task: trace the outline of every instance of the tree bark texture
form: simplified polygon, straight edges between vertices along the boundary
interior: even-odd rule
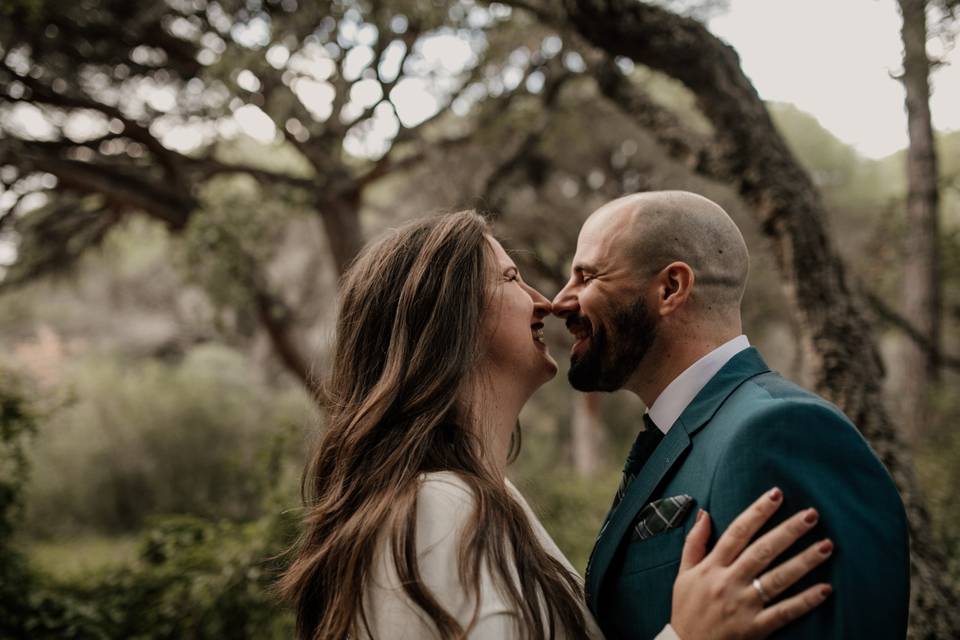
[[[902,81],[906,92],[905,104],[908,120],[909,143],[906,166],[908,189],[904,242],[905,256],[902,287],[903,317],[922,334],[932,348],[924,349],[912,340],[903,340],[901,351],[904,384],[900,394],[906,431],[913,441],[922,435],[929,420],[929,390],[938,378],[941,324],[941,304],[939,249],[939,214],[938,167],[929,102],[930,89],[929,84],[930,63],[926,51],[927,29],[926,18],[927,0],[898,0],[903,20],[901,34],[904,48]]]
[[[770,243],[791,300],[795,303],[802,324],[802,345],[813,374],[815,390],[841,407],[860,429],[893,475],[907,508],[912,542],[911,638],[960,638],[960,621],[956,593],[945,572],[944,554],[932,538],[929,517],[917,488],[909,456],[883,402],[881,383],[884,373],[876,339],[845,277],[844,268],[828,236],[823,202],[809,175],[800,167],[776,129],[760,96],[742,71],[737,53],[696,21],[635,0],[564,0],[561,22],[610,55],[627,57],[679,80],[695,94],[700,109],[715,129],[711,173],[735,186]]]

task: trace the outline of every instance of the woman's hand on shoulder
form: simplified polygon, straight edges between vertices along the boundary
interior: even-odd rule
[[[701,510],[685,542],[678,576],[674,584],[671,625],[682,640],[721,639],[751,639],[764,638],[823,603],[832,591],[830,584],[820,583],[780,602],[772,602],[788,588],[831,555],[834,546],[830,540],[820,541],[769,571],[762,573],[774,559],[815,526],[818,516],[814,508],[799,512],[750,544],[750,540],[782,504],[782,493],[776,488],[762,496],[734,520],[708,555],[706,550],[711,528],[709,515]]]

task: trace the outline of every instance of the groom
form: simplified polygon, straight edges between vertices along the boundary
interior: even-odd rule
[[[577,340],[571,353],[570,383],[581,391],[631,390],[649,409],[624,471],[623,482],[596,542],[586,573],[586,598],[607,639],[652,639],[670,619],[672,589],[686,532],[692,527],[697,509],[707,510],[714,521],[713,540],[756,498],[775,485],[784,491],[784,504],[765,531],[798,510],[813,506],[820,512],[820,524],[783,557],[828,536],[837,545],[833,558],[777,598],[777,584],[755,585],[756,597],[765,601],[783,599],[818,582],[830,582],[834,593],[826,603],[780,632],[778,638],[905,638],[909,595],[909,552],[905,511],[890,476],[854,426],[835,406],[772,372],[741,331],[740,305],[748,275],[748,254],[742,236],[730,217],[714,202],[689,192],[638,193],[610,202],[592,214],[580,232],[570,280],[553,301],[554,312],[562,317]]]

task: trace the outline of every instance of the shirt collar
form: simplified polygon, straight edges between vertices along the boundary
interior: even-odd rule
[[[751,345],[745,335],[741,335],[718,347],[702,357],[677,376],[663,391],[648,410],[650,418],[665,435],[690,403],[716,373],[734,356]]]

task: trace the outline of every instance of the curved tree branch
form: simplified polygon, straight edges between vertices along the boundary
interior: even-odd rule
[[[958,595],[945,574],[943,553],[932,538],[929,517],[919,492],[906,449],[886,410],[882,392],[883,367],[874,334],[849,285],[843,265],[827,233],[823,202],[812,180],[793,157],[773,123],[762,100],[742,70],[736,52],[694,19],[682,17],[651,4],[629,0],[563,0],[564,14],[557,17],[537,9],[544,20],[557,20],[612,56],[624,56],[679,80],[695,94],[700,110],[714,127],[720,179],[726,178],[752,208],[755,219],[770,243],[790,296],[802,319],[801,339],[810,359],[816,390],[840,406],[867,437],[896,480],[909,515],[913,552],[911,559],[913,581],[911,627],[912,637],[960,637],[960,614],[954,605]],[[526,7],[527,1],[504,3]]]

